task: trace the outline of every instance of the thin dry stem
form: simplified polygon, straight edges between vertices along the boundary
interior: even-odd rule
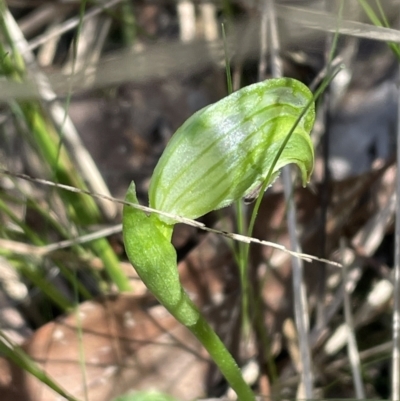
[[[4,20],[10,35],[24,59],[28,73],[37,85],[40,96],[47,104],[48,110],[57,128],[58,132],[62,132],[62,139],[66,146],[69,148],[77,166],[91,189],[96,192],[100,192],[109,195],[110,193],[107,186],[90,154],[85,147],[72,121],[68,115],[66,110],[59,102],[55,101],[56,96],[47,78],[37,65],[34,54],[28,48],[28,44],[18,25],[7,8],[4,13]],[[103,212],[109,219],[116,215],[116,209],[114,205],[101,202],[100,206]]]
[[[346,287],[347,277],[347,268],[345,263],[343,259],[342,276],[344,285],[344,310],[347,333],[347,343],[348,355],[351,367],[354,384],[355,388],[356,398],[359,399],[365,399],[365,394],[364,385],[362,379],[360,363],[360,359],[355,334],[353,318],[351,307],[351,301],[350,294]],[[345,246],[343,239],[341,242],[341,248],[343,255]]]
[[[97,67],[97,75],[90,85],[86,85],[83,77],[66,77],[60,72],[52,73],[49,77],[58,96],[65,95],[72,83],[74,92],[84,89],[93,89],[123,82],[142,82],[156,78],[166,77],[188,71],[196,72],[211,65],[220,64],[221,57],[215,57],[223,52],[223,43],[219,40],[204,43],[199,41],[192,42],[188,45],[183,45],[181,40],[158,43],[150,46],[140,51],[121,51],[103,58]],[[302,8],[297,8],[281,5],[275,5],[280,18],[289,21],[288,27],[293,27],[286,32],[282,32],[281,40],[294,47],[311,41],[315,42],[326,31],[335,32],[336,24],[336,18],[333,14],[325,13],[318,13]],[[258,37],[260,33],[260,22],[258,18],[252,17],[237,23],[233,23],[227,38],[227,45],[232,56],[241,60],[259,53]],[[347,35],[368,38],[380,41],[391,41],[400,44],[400,32],[393,29],[372,26],[372,25],[343,19],[339,32]],[[18,99],[38,96],[38,91],[30,81],[26,80],[23,84],[12,82],[2,82],[2,90],[0,94],[0,100]],[[48,40],[76,27],[80,19],[75,17],[62,24],[60,29],[36,38],[30,43],[28,49],[34,49]],[[86,13],[84,20],[100,13],[105,9],[116,5],[123,0],[112,0],[98,8],[94,7]],[[315,30],[302,28],[314,28],[316,24],[322,33]]]
[[[51,186],[71,192],[84,194],[93,197],[97,199],[101,199],[120,204],[130,206],[148,213],[155,213],[172,219],[178,222],[192,226],[208,232],[214,233],[234,240],[246,243],[254,243],[266,246],[271,247],[308,262],[315,261],[323,262],[336,267],[342,267],[341,263],[317,257],[309,254],[292,251],[287,249],[282,245],[267,241],[261,240],[256,238],[223,231],[207,227],[202,223],[197,221],[158,210],[153,208],[131,203],[117,198],[88,191],[62,184],[56,183],[42,179],[34,178],[24,174],[14,173],[0,167],[0,174],[4,174],[8,176],[23,179],[37,184]]]
[[[41,45],[54,38],[56,38],[69,31],[77,27],[80,23],[80,17],[76,16],[66,21],[53,30],[49,32],[45,32],[44,34],[36,36],[34,40],[30,41],[26,51],[32,51],[36,49]],[[100,5],[91,9],[87,12],[83,18],[83,22],[95,16],[100,14],[104,11],[115,6],[124,0],[111,0],[108,2]]]
[[[309,320],[306,293],[303,275],[303,265],[301,260],[297,258],[292,258],[292,281],[294,296],[294,303],[295,319],[299,340],[299,346],[301,358],[301,383],[298,393],[299,398],[313,399],[313,379],[311,355],[309,339]],[[287,208],[287,218],[291,249],[298,251],[300,247],[297,235],[296,224],[296,209],[293,197],[293,187],[291,175],[291,166],[285,166],[282,170],[282,177]],[[274,78],[282,77],[283,73],[282,63],[279,54],[280,47],[276,17],[275,8],[273,0],[266,0],[267,7],[263,12],[268,13],[269,19],[271,51],[271,64],[272,74]]]
[[[396,401],[400,401],[400,205],[399,201],[400,197],[400,167],[399,169],[400,161],[400,93],[399,91],[397,131],[397,171],[396,182],[397,186],[396,193],[397,202],[395,228],[395,247],[394,256],[395,260],[394,271],[394,289],[393,312],[393,337],[392,360],[392,400]]]

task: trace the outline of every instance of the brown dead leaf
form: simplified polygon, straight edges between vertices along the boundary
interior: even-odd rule
[[[41,327],[22,348],[60,385],[69,393],[80,399],[107,401],[129,390],[157,389],[183,400],[193,399],[205,395],[204,377],[209,364],[207,359],[202,355],[202,349],[197,340],[164,309],[151,300],[130,295],[120,295],[96,301],[89,301],[82,304],[76,312]],[[59,396],[36,379],[4,359],[0,359],[0,377],[1,401],[47,401],[60,400]]]

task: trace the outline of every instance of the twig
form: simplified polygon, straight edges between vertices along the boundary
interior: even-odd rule
[[[267,66],[268,44],[268,14],[266,6],[266,2],[264,2],[263,10],[261,15],[260,38],[260,53],[258,69],[258,81],[262,81],[266,79]]]
[[[296,326],[299,338],[299,345],[302,369],[301,370],[302,385],[301,390],[304,394],[299,394],[300,398],[313,399],[313,378],[309,339],[309,320],[305,288],[303,277],[303,266],[302,261],[298,258],[292,258],[292,281],[294,297],[294,306]],[[287,218],[291,249],[300,250],[300,245],[298,241],[296,229],[296,210],[292,195],[293,189],[290,166],[285,166],[282,171],[282,177],[284,188],[284,192],[287,205]],[[279,41],[275,9],[273,0],[266,0],[267,7],[266,11],[269,17],[271,52],[271,62],[272,74],[274,78],[281,77],[283,73],[282,63],[279,54]]]
[[[56,19],[60,18],[65,18],[66,14],[70,13],[74,6],[72,4],[68,4],[62,5],[58,3],[54,2],[48,2],[43,5],[34,9],[33,11],[22,17],[18,19],[18,24],[21,30],[25,36],[31,36],[38,32]]]
[[[304,26],[310,29],[314,29],[333,33],[337,32],[337,16],[334,14],[310,10],[306,8],[286,5],[277,5],[276,8],[278,16],[301,26]],[[364,38],[386,42],[400,43],[400,32],[395,29],[379,27],[364,23],[345,19],[343,19],[338,33],[351,36]]]
[[[49,112],[58,131],[63,133],[63,140],[70,150],[73,157],[80,171],[91,189],[97,192],[109,194],[108,188],[90,154],[85,147],[72,121],[61,104],[55,100],[56,96],[47,77],[40,70],[36,63],[34,54],[28,48],[28,44],[18,25],[8,9],[5,9],[3,17],[13,41],[22,55],[26,64],[28,72],[37,84],[40,96],[47,104]],[[101,201],[100,206],[104,214],[109,218],[115,216],[116,210],[113,205],[106,205]]]
[[[84,194],[99,199],[101,199],[120,204],[130,206],[148,213],[155,213],[172,219],[179,222],[198,228],[202,230],[220,235],[238,241],[246,243],[254,243],[275,248],[291,255],[302,259],[308,262],[315,261],[323,262],[336,267],[342,267],[341,263],[317,257],[309,254],[292,251],[287,249],[282,245],[267,241],[257,239],[257,238],[231,233],[207,227],[202,223],[197,221],[158,210],[153,208],[131,203],[123,200],[106,195],[99,194],[62,184],[52,182],[44,179],[34,178],[24,174],[14,173],[0,167],[0,174],[4,174],[8,176],[23,179],[37,184],[50,186],[65,190],[70,192]]]
[[[355,329],[364,326],[373,320],[377,316],[387,309],[393,294],[393,285],[388,279],[382,279],[376,283],[370,291],[365,302],[363,304],[356,312],[353,319]],[[327,356],[332,356],[338,353],[345,345],[347,341],[347,327],[345,323],[338,326],[324,346],[324,351]],[[345,284],[347,293],[353,293],[356,282],[352,279],[347,279],[347,283]],[[358,273],[354,271],[351,273]]]
[[[196,33],[196,22],[195,7],[192,1],[183,0],[178,2],[177,7],[177,12],[179,21],[180,33],[180,38],[182,42],[189,42],[195,39]]]
[[[399,202],[400,198],[400,123],[400,93],[399,91],[398,106],[397,137],[397,168],[396,185],[397,183],[396,196],[397,202],[395,228],[395,247],[394,256],[395,260],[394,271],[394,289],[393,312],[393,334],[392,363],[392,392],[391,399],[394,401],[400,401],[400,206]]]
[[[30,41],[27,47],[26,51],[32,51],[36,49],[41,45],[53,38],[58,37],[67,32],[75,28],[79,25],[80,21],[79,15],[70,19],[59,25],[57,29],[52,30],[51,32],[47,32],[41,35],[36,36],[34,40]],[[113,7],[124,0],[111,0],[106,3],[93,8],[87,12],[83,18],[83,22],[99,14],[108,9]]]
[[[208,42],[196,41],[189,44],[184,44],[179,40],[157,43],[147,46],[144,50],[115,52],[102,59],[97,67],[97,75],[89,87],[93,89],[118,84],[126,81],[140,83],[148,80],[168,77],[172,74],[179,75],[190,71],[194,73],[215,64],[220,62],[223,51],[223,43],[219,40]],[[227,37],[227,44],[230,54],[239,61],[253,56],[259,52],[258,37],[260,33],[259,28],[259,20],[253,17],[237,23],[233,23]],[[316,13],[303,9],[293,9],[287,6],[277,5],[281,19],[298,22],[298,27],[293,24],[293,29],[300,30],[284,40],[294,46],[318,38],[323,34],[300,28],[308,23],[302,20],[303,12],[309,18],[317,19],[322,31],[330,30],[335,33],[336,19],[332,14]],[[392,41],[400,44],[400,32],[393,29],[377,27],[367,24],[343,20],[342,26],[356,24],[358,28],[350,29],[340,28],[339,33],[372,39],[380,41]],[[23,84],[16,82],[1,82],[0,100],[20,99],[37,97],[38,93],[34,84],[26,79]],[[64,96],[71,84],[74,91],[82,90],[84,76],[66,77],[59,71],[48,75],[53,86],[58,96]],[[105,8],[117,4],[123,0],[114,0],[102,6],[96,14]],[[78,21],[75,17],[67,30],[71,29],[77,25]],[[92,9],[85,15],[84,20],[92,16]],[[319,22],[324,19],[328,20],[325,27]],[[38,47],[32,42],[29,49]],[[48,38],[57,37],[53,32]],[[46,43],[47,38],[39,43]]]
[[[365,399],[365,392],[364,387],[361,376],[360,367],[360,359],[357,345],[357,341],[355,337],[354,323],[351,308],[351,303],[350,294],[346,286],[347,278],[347,268],[346,264],[344,260],[342,260],[343,266],[342,270],[342,274],[344,286],[344,310],[347,333],[347,343],[348,355],[352,371],[352,374],[355,388],[356,398],[359,399]],[[345,244],[342,238],[340,246],[342,255],[344,254]]]
[[[217,14],[217,10],[216,5],[211,2],[207,2],[205,3],[200,3],[199,8],[202,19],[203,29],[203,35],[206,41],[212,41],[217,40],[219,36],[218,25]]]

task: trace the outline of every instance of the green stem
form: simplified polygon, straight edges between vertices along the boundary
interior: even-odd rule
[[[242,308],[241,312],[242,318],[242,330],[245,337],[249,334],[250,330],[249,305],[249,287],[248,272],[247,255],[246,244],[240,242],[238,246],[238,250],[235,256],[239,269],[241,288],[241,298]],[[224,24],[222,22],[222,32],[224,47],[225,61],[228,95],[233,94],[233,85],[232,81],[230,63]],[[238,233],[242,235],[246,235],[245,224],[246,226],[245,217],[246,213],[244,208],[243,199],[238,199],[235,203],[235,211],[237,223]]]
[[[141,211],[124,205],[123,214],[123,230],[125,247],[128,257],[142,280],[147,287],[159,301],[177,320],[191,331],[203,345],[241,401],[255,401],[255,397],[250,387],[246,384],[234,359],[225,346],[188,296],[181,284],[177,268],[177,259],[176,252],[170,241],[173,230],[173,226],[163,223],[156,214],[148,215]],[[134,182],[127,191],[126,201],[134,204],[138,204]]]
[[[115,253],[108,242],[105,238],[100,238],[94,241],[93,241],[91,246],[95,253],[100,257],[104,264],[107,273],[113,282],[117,287],[119,291],[126,292],[130,292],[132,288],[128,278],[120,267],[119,261]]]
[[[135,40],[137,32],[136,25],[136,20],[133,8],[133,4],[128,0],[124,0],[121,6],[122,16],[122,21],[121,25],[124,43],[127,46],[132,46]]]
[[[197,337],[208,352],[232,388],[236,393],[240,401],[255,401],[255,396],[249,385],[244,380],[241,372],[237,364],[232,356],[213,329],[210,326],[201,314],[196,324],[187,328]]]

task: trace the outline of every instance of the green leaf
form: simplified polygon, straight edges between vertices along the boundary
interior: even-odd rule
[[[149,192],[150,206],[156,209],[190,218],[196,218],[209,212],[229,205],[235,201],[250,194],[264,182],[283,141],[297,119],[312,99],[312,94],[306,86],[296,80],[287,78],[269,80],[246,87],[212,105],[206,107],[191,116],[176,132],[166,148],[155,169],[151,182]],[[290,163],[298,164],[304,186],[307,182],[313,169],[314,152],[309,134],[312,128],[315,117],[314,104],[308,110],[295,129],[273,170],[273,178],[282,167]],[[160,217],[168,224],[175,224],[171,219]]]

